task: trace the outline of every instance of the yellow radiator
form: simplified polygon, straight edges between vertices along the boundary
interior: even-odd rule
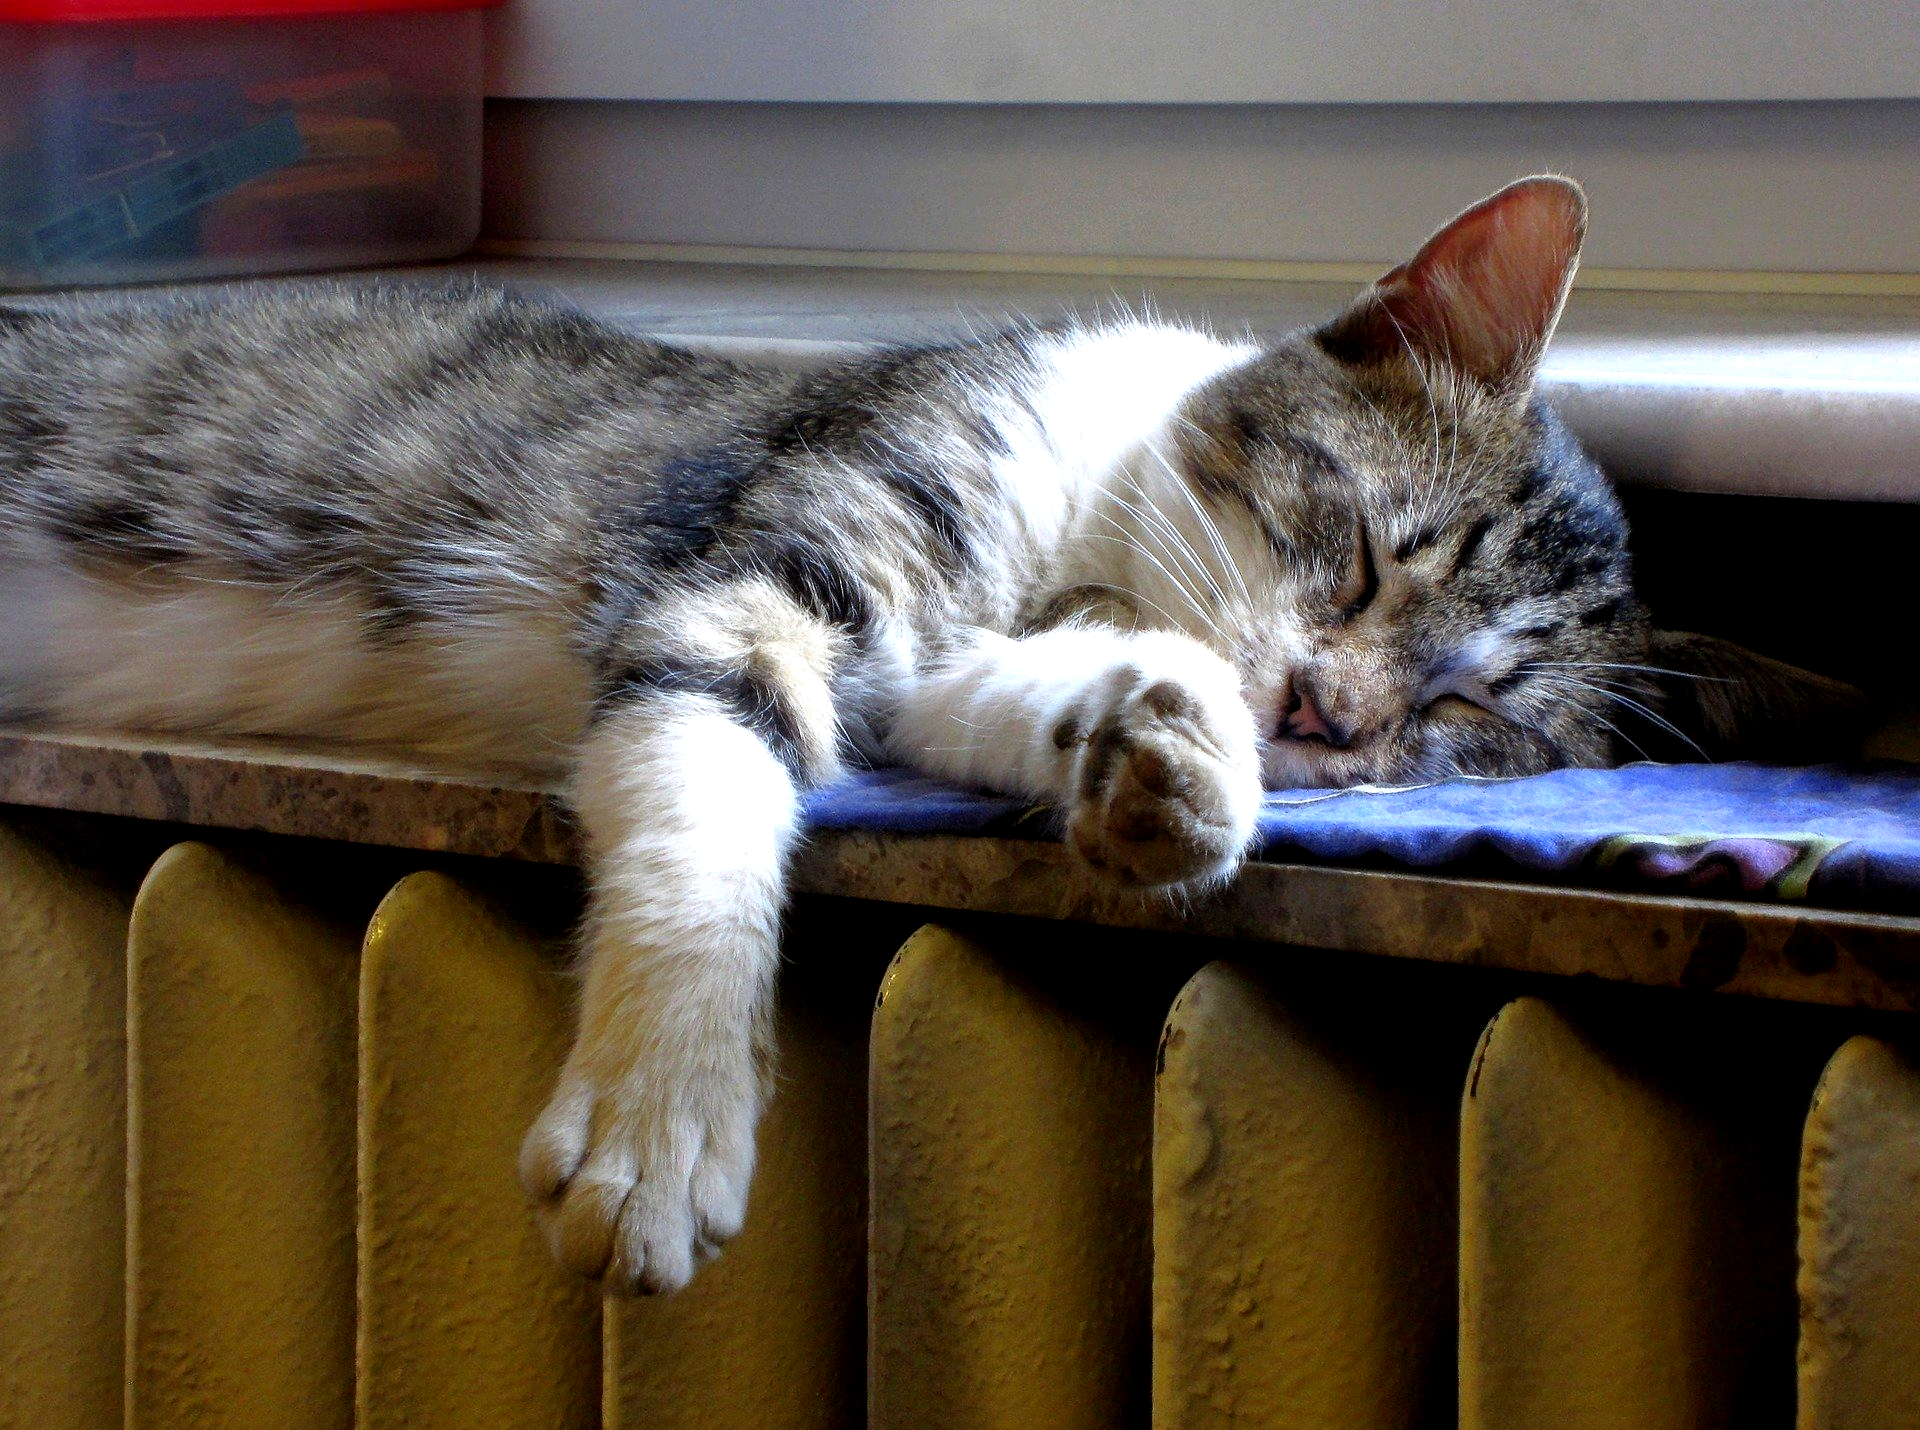
[[[953,921],[840,900],[803,900],[793,919],[783,991],[783,1066],[746,1233],[679,1297],[605,1306],[550,1265],[514,1184],[515,1148],[564,1052],[569,994],[560,952],[576,894],[566,874],[265,838],[173,843],[153,825],[20,814],[0,828],[0,1427],[112,1426],[776,1427],[1463,1426],[1920,1426],[1920,1078],[1903,1017],[1004,917]]]

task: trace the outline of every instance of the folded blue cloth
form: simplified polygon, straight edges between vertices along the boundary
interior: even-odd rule
[[[1404,789],[1292,790],[1268,794],[1260,819],[1256,856],[1500,876],[1549,876],[1712,895],[1920,911],[1920,765],[1885,762],[1842,766],[1634,765],[1612,770],[1568,770],[1517,780],[1458,780]],[[952,787],[899,769],[862,773],[811,796],[806,811],[812,828],[1045,837],[1052,827],[1047,814],[1020,800]]]

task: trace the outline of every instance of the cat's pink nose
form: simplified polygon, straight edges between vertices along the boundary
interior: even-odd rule
[[[1304,672],[1295,676],[1280,720],[1279,733],[1282,737],[1301,741],[1316,740],[1335,748],[1345,748],[1349,742],[1348,732],[1339,724],[1328,719],[1324,712],[1324,701],[1310,676]]]

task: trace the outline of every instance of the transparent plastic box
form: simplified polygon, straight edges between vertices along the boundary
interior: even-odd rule
[[[394,263],[452,256],[469,247],[478,232],[483,3],[357,3],[345,0],[0,0],[0,289],[170,280]]]

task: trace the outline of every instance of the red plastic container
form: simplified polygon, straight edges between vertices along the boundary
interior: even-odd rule
[[[404,262],[451,256],[469,247],[478,230],[483,11],[487,0],[0,0],[0,286],[17,288],[180,279]]]

